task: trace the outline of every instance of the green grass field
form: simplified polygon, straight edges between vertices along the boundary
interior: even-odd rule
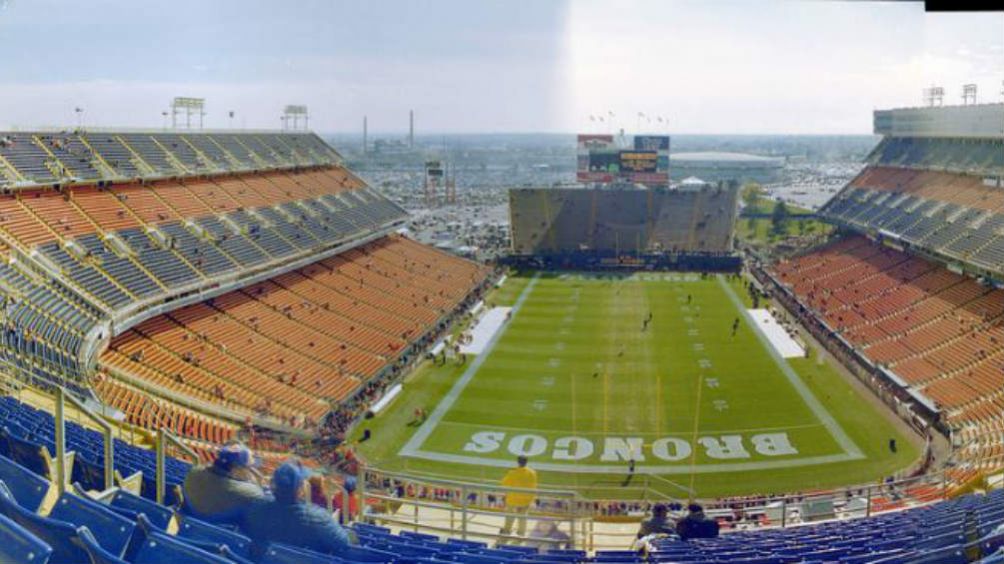
[[[636,497],[647,487],[673,497],[710,497],[796,491],[875,481],[911,463],[918,449],[843,380],[833,367],[812,359],[780,359],[745,315],[743,284],[724,277],[655,273],[618,276],[563,274],[511,278],[488,302],[514,306],[513,316],[485,353],[461,366],[454,362],[442,367],[426,363],[405,383],[405,391],[387,411],[363,425],[372,429],[374,438],[358,447],[370,464],[384,469],[439,477],[496,482],[519,453],[528,454],[544,485],[557,488],[573,487],[592,497]],[[407,425],[418,405],[430,411],[429,421],[419,427]],[[624,488],[630,459],[636,460],[635,476]],[[887,441],[895,436],[901,448],[890,454]],[[741,325],[733,337],[731,327],[738,317]]]

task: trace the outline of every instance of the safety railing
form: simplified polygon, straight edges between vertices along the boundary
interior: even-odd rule
[[[105,489],[114,488],[114,446],[113,427],[102,417],[95,413],[63,387],[56,387],[54,396],[55,406],[54,412],[55,426],[55,480],[59,494],[64,493],[66,484],[67,470],[65,466],[66,456],[66,415],[65,404],[69,403],[81,414],[85,415],[88,419],[100,428],[103,436],[104,472],[103,471]]]
[[[166,449],[168,445],[175,447],[188,457],[194,464],[198,464],[200,460],[198,454],[192,449],[185,444],[165,428],[158,429],[155,442],[156,499],[157,503],[164,504],[166,489]]]
[[[583,498],[573,491],[552,489],[526,489],[442,479],[419,477],[366,467],[359,482],[359,497],[362,507],[371,507],[365,518],[372,521],[418,532],[424,531],[463,539],[492,540],[500,543],[531,542],[547,547],[584,547],[589,534],[590,515],[581,513]],[[533,500],[524,508],[521,503],[514,506],[506,501],[509,495],[529,495]],[[534,531],[527,531],[527,523],[531,520],[535,523]]]

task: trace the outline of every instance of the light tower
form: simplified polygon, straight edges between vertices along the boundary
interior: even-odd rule
[[[184,114],[185,118],[184,127],[187,129],[192,129],[192,115],[198,116],[198,128],[203,129],[203,119],[206,114],[204,110],[205,102],[205,98],[181,97],[175,97],[172,101],[170,108],[171,112],[172,129],[178,129],[178,114]]]
[[[943,106],[944,88],[937,86],[932,86],[923,90],[924,103],[929,107]]]
[[[977,101],[977,84],[964,84],[962,93],[963,105],[975,105]]]
[[[307,106],[303,105],[287,105],[284,109],[282,118],[283,128],[285,130],[299,131],[297,130],[307,131],[309,127],[309,115]],[[303,122],[301,127],[300,121]]]

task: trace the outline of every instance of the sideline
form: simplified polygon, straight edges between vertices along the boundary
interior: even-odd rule
[[[719,285],[727,295],[735,307],[741,312],[763,346],[802,399],[819,420],[830,432],[833,437],[847,455],[854,459],[864,458],[863,453],[831,415],[812,393],[798,375],[771,344],[768,338],[760,328],[733,289],[719,273],[716,277]]]
[[[455,402],[465,388],[488,357],[501,337],[506,331],[507,327],[503,327],[502,330],[496,331],[484,348],[484,352],[476,356],[468,368],[439,403],[427,420],[399,451],[399,456],[416,456],[421,446]],[[538,271],[520,294],[511,311],[512,317],[515,317],[532,291],[540,277],[540,272]]]

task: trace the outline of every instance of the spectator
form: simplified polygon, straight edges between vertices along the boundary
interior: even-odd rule
[[[339,511],[339,522],[344,523],[354,520],[358,515],[358,499],[355,492],[356,488],[356,478],[351,476],[346,477],[343,485],[344,493],[341,491],[336,492],[332,498],[332,504],[335,509]],[[346,498],[348,502],[348,508],[344,508]]]
[[[544,552],[551,550],[557,550],[569,548],[570,536],[559,529],[557,521],[550,519],[543,520],[538,520],[525,545],[535,547]]]
[[[310,501],[315,505],[326,510],[330,510],[328,503],[329,500],[323,478],[320,474],[313,474],[308,478],[308,482],[310,490]]]
[[[256,558],[261,556],[269,543],[276,542],[304,548],[322,553],[337,555],[346,551],[353,542],[348,532],[334,521],[331,514],[327,511],[307,502],[308,491],[306,487],[309,471],[296,460],[289,460],[276,469],[272,477],[273,500],[258,502],[248,509],[242,522],[242,529],[253,541],[252,553]]]
[[[507,515],[503,527],[499,533],[510,536],[514,522],[518,519],[517,535],[522,536],[526,534],[526,515],[535,498],[534,493],[524,492],[508,492],[506,496]],[[518,456],[517,461],[518,467],[509,470],[502,480],[501,485],[508,488],[517,488],[531,490],[537,488],[537,476],[535,471],[527,467],[528,460],[526,456]],[[520,514],[518,517],[512,513]]]
[[[688,540],[692,538],[714,538],[718,536],[719,530],[718,523],[714,520],[708,519],[705,515],[702,507],[697,504],[690,504],[688,507],[688,515],[679,521],[676,526],[676,531],[682,540]]]
[[[668,517],[668,507],[664,504],[655,504],[652,509],[652,518],[647,520],[643,521],[637,535],[640,538],[654,534],[672,534],[676,530],[675,525]]]
[[[253,456],[251,451],[241,443],[234,442],[223,446],[212,465],[197,466],[188,472],[183,486],[184,498],[183,511],[202,519],[219,523],[236,523],[253,503],[267,499],[267,495],[259,484],[260,477],[253,467]]]

